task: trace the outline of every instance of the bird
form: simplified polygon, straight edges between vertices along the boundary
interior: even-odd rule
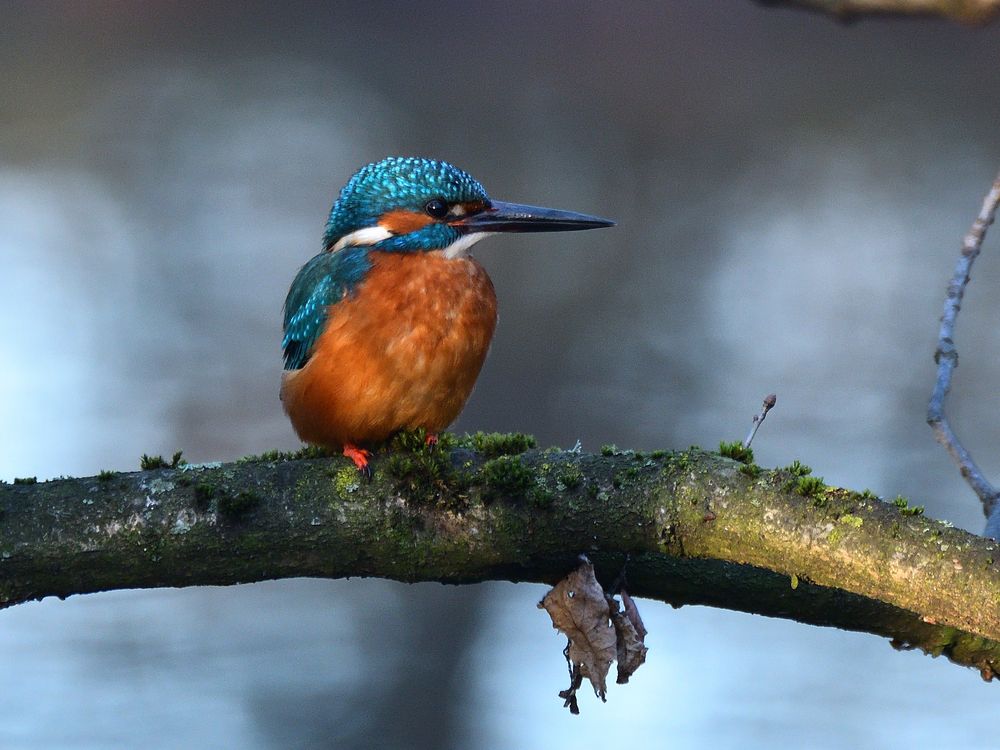
[[[444,161],[414,157],[388,157],[360,168],[345,184],[330,211],[320,252],[298,271],[285,299],[282,348],[284,359],[280,396],[285,411],[301,441],[342,452],[361,473],[371,478],[371,449],[401,431],[425,429],[428,444],[437,444],[437,435],[456,419],[471,393],[490,346],[497,322],[497,300],[492,280],[469,250],[480,240],[495,233],[571,231],[613,226],[614,221],[579,213],[492,200],[481,184],[466,172]]]

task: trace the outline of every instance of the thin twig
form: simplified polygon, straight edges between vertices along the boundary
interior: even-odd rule
[[[1000,6],[999,0],[756,0],[763,5],[786,5],[824,13],[843,20],[851,20],[865,16],[888,15],[905,15],[938,16],[973,24],[977,23],[984,24],[996,17]]]
[[[743,444],[743,448],[749,448],[752,441],[757,431],[764,420],[767,414],[776,404],[776,394],[770,394],[764,398],[760,414],[754,416],[753,420],[753,424]]]
[[[997,512],[1000,496],[956,436],[944,411],[944,403],[950,388],[953,373],[958,364],[958,356],[953,337],[955,325],[974,261],[979,254],[988,227],[993,223],[1000,201],[1000,175],[998,175],[984,201],[981,210],[964,238],[960,256],[948,288],[942,316],[935,358],[937,365],[937,379],[929,402],[927,420],[934,433],[936,440],[944,446],[958,466],[961,473],[980,499],[987,519],[986,535],[996,537],[1000,531],[1000,516]]]

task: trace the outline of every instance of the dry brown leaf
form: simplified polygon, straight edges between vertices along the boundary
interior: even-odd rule
[[[623,587],[620,593],[625,614],[633,626],[640,640],[644,641],[644,639],[648,632],[645,627],[634,601]]]
[[[573,714],[580,713],[576,694],[584,676],[589,679],[596,694],[606,701],[606,679],[612,659],[618,661],[617,684],[625,684],[645,660],[647,652],[644,639],[647,632],[635,603],[624,588],[624,574],[615,585],[617,589],[620,584],[621,604],[612,596],[605,594],[595,577],[593,565],[581,554],[579,566],[548,592],[538,606],[548,611],[554,626],[568,637],[568,643],[563,652],[569,670],[570,686],[558,694]]]
[[[648,648],[643,644],[646,631],[634,602],[623,588],[621,592],[624,611],[619,611],[617,602],[609,597],[608,601],[612,620],[617,638],[618,684],[626,684],[633,673],[644,663]]]
[[[616,631],[609,622],[609,607],[604,592],[596,579],[593,566],[584,556],[578,567],[547,593],[539,605],[548,612],[555,627],[569,638],[567,658],[573,667],[577,667],[580,675],[589,679],[596,694],[606,702],[606,679],[611,663],[617,656]]]

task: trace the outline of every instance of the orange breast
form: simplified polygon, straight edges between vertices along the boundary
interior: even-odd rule
[[[281,399],[297,433],[304,441],[338,448],[345,444],[364,445],[384,440],[400,429],[424,428],[435,434],[456,419],[471,392],[486,355],[496,325],[496,299],[493,285],[484,269],[472,258],[446,259],[442,253],[387,253],[372,251],[373,269],[348,297],[330,308],[326,326],[304,368],[284,373]]]

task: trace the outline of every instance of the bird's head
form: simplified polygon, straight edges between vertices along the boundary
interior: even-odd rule
[[[379,250],[401,252],[444,250],[449,257],[461,257],[478,239],[497,232],[565,231],[611,226],[614,222],[583,214],[491,200],[480,183],[465,172],[445,162],[420,158],[389,157],[361,168],[345,185],[331,211],[324,237],[324,249],[335,252],[349,246],[367,246]]]

